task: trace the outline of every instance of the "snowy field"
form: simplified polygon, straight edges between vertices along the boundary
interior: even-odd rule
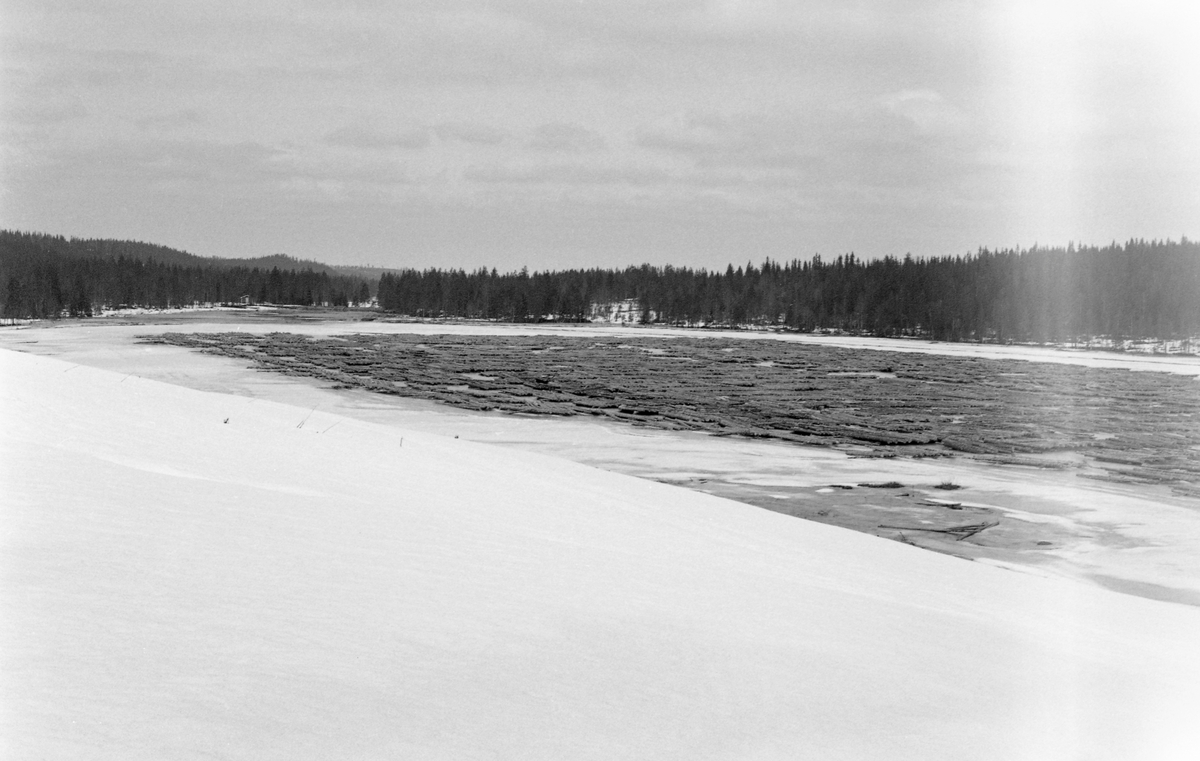
[[[1129,486],[1081,478],[1069,472],[987,465],[963,458],[932,460],[853,459],[827,449],[699,434],[649,430],[579,418],[552,419],[469,412],[438,404],[353,390],[333,390],[320,381],[253,371],[240,362],[167,346],[135,344],[135,336],[171,331],[264,333],[283,330],[322,337],[354,332],[482,333],[487,334],[646,335],[641,328],[279,320],[277,316],[235,311],[222,313],[220,322],[205,313],[141,324],[118,324],[108,320],[40,324],[34,328],[0,330],[0,345],[59,358],[75,363],[196,389],[274,401],[360,420],[542,453],[618,472],[672,483],[761,505],[782,498],[822,499],[832,505],[855,496],[849,493],[819,494],[817,490],[830,484],[900,481],[938,499],[948,495],[931,488],[944,480],[967,486],[953,497],[1003,512],[1005,528],[1027,537],[1030,551],[989,552],[987,532],[976,542],[955,545],[956,550],[980,547],[969,556],[1030,571],[1065,576],[1157,599],[1200,605],[1200,510],[1195,499],[1181,499],[1165,487]],[[1141,355],[1116,356],[1044,350],[1050,360],[1074,363],[1119,362],[1148,371],[1161,369],[1166,358]],[[1200,359],[1172,358],[1164,364],[1172,372],[1200,376]],[[927,350],[979,351],[987,355],[1012,348],[928,343]],[[913,343],[835,338],[848,344],[912,349]],[[764,341],[763,334],[740,332],[721,335]],[[649,331],[692,336],[718,335],[696,331]]]
[[[0,562],[3,758],[403,758],[958,759],[1193,758],[1200,741],[1200,608],[1118,593],[1079,580],[1094,572],[1187,593],[1199,576],[1187,553],[1170,551],[1169,537],[1195,551],[1195,512],[1098,488],[1088,504],[1051,476],[1014,483],[992,468],[923,463],[919,478],[941,478],[947,466],[1007,494],[1024,494],[1033,521],[1084,521],[1132,544],[1103,540],[1050,568],[975,563],[562,459],[561,455],[629,472],[683,479],[702,471],[815,484],[856,477],[859,464],[828,452],[586,424],[477,415],[323,389],[171,347],[135,345],[131,336],[179,327],[93,325],[0,330],[0,477],[4,483]],[[374,324],[287,325],[304,333],[431,328]],[[280,330],[280,325],[194,324],[188,330]]]

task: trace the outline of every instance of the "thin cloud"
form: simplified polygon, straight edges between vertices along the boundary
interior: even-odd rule
[[[677,115],[653,125],[641,128],[636,137],[636,145],[646,148],[691,154],[702,154],[724,149],[740,141],[740,137],[724,118],[708,115],[686,114]]]
[[[484,124],[459,122],[438,124],[433,128],[438,137],[445,141],[456,141],[471,144],[488,146],[501,144],[509,139],[510,135],[507,130]]]
[[[537,150],[570,153],[599,151],[606,147],[606,141],[597,133],[578,125],[560,122],[544,124],[535,130],[527,146]]]
[[[416,150],[428,147],[431,143],[429,132],[425,130],[408,130],[394,132],[370,129],[357,126],[347,126],[328,133],[322,138],[322,142],[334,146],[372,150],[387,149],[395,149]]]
[[[10,100],[3,108],[4,119],[12,123],[27,126],[46,126],[84,118],[90,113],[80,97],[73,95],[63,95],[51,94],[46,97],[33,98],[29,97]]]
[[[206,124],[207,118],[196,109],[182,109],[166,113],[148,115],[135,120],[136,125],[143,129],[160,129],[165,130]]]
[[[667,171],[655,169],[631,167],[601,167],[579,164],[554,164],[528,168],[512,168],[492,166],[471,166],[464,173],[464,179],[474,182],[490,183],[576,185],[626,185],[649,186],[675,182],[677,178]]]
[[[886,96],[880,100],[882,105],[891,112],[902,117],[911,123],[920,132],[926,134],[956,134],[969,127],[969,120],[966,113],[949,102],[940,94],[931,90],[904,90]]]

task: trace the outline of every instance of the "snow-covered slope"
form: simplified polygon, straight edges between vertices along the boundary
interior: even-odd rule
[[[1200,743],[1200,610],[971,563],[672,487],[531,454],[389,428],[264,401],[198,391],[0,350],[0,709],[0,756],[16,759],[508,759],[1194,758]]]

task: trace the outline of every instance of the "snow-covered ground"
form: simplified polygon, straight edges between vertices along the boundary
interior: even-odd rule
[[[270,308],[261,308],[261,315],[252,310],[214,310],[165,314],[160,324],[124,325],[118,317],[93,319],[85,322],[65,321],[59,326],[52,322],[40,321],[27,328],[49,337],[59,330],[91,332],[104,328],[106,334],[149,334],[167,331],[216,332],[238,330],[253,333],[267,333],[280,330],[314,336],[328,336],[351,332],[367,334],[382,333],[477,335],[528,335],[672,337],[767,340],[858,349],[911,352],[941,356],[973,357],[1173,373],[1200,377],[1200,355],[1164,355],[1036,346],[938,342],[913,339],[896,339],[759,331],[704,330],[616,324],[522,324],[438,321],[366,322],[341,319],[322,321],[292,321],[283,326],[272,317]],[[13,343],[12,331],[0,331],[0,344]]]
[[[4,345],[58,354],[70,361],[0,350],[0,757],[49,759],[360,758],[762,758],[1191,759],[1200,743],[1200,609],[1112,592],[1076,581],[975,563],[532,452],[466,440],[546,437],[549,452],[592,447],[599,430],[506,427],[497,416],[447,415],[428,405],[370,409],[381,402],[246,370],[227,360],[113,338],[153,331],[139,327],[10,331]],[[744,468],[766,456],[761,443],[696,437],[674,466]],[[608,456],[644,467],[674,439],[612,430]],[[802,468],[793,447],[788,478],[841,481],[844,458],[817,457]],[[460,440],[413,430],[408,423],[460,433]],[[1153,534],[1147,515],[1123,519]],[[1125,503],[1098,507],[1119,521]]]
[[[947,496],[931,487],[946,480],[965,486],[953,498],[1003,512],[1004,528],[1022,536],[1024,543],[997,553],[977,546],[997,544],[988,533],[951,549],[971,547],[970,556],[1032,572],[1065,576],[1156,599],[1200,605],[1200,513],[1195,502],[1172,494],[1167,487],[1119,485],[1079,477],[1077,473],[988,465],[960,458],[948,460],[903,460],[854,459],[830,450],[701,434],[650,430],[580,418],[552,419],[470,412],[432,403],[351,390],[333,390],[319,381],[254,371],[237,361],[168,346],[134,344],[135,335],[168,331],[288,331],[329,336],[347,332],[456,331],[519,332],[577,335],[579,329],[560,326],[441,325],[428,323],[290,322],[251,320],[228,314],[224,323],[197,319],[154,325],[118,325],[96,320],[0,331],[0,345],[187,387],[273,401],[350,418],[538,452],[626,474],[671,482],[760,504],[778,500],[838,510],[838,500],[867,498],[862,492],[823,494],[819,489],[830,484],[899,481],[932,497]],[[582,328],[603,335],[644,335],[642,329]],[[1117,357],[1155,368],[1157,357]],[[1046,351],[1051,358],[1083,361],[1087,356]],[[1171,366],[1178,373],[1190,367],[1181,361]]]
[[[1200,610],[961,560],[684,490],[531,453],[394,428],[276,402],[193,389],[2,349],[0,624],[3,757],[16,759],[387,758],[1121,759],[1192,758],[1200,742]]]

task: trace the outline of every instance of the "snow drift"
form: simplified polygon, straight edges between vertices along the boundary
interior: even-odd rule
[[[1200,610],[959,560],[688,491],[531,454],[410,432],[264,401],[203,392],[2,350],[3,405],[0,409],[0,574],[0,734],[4,758],[88,759],[501,758],[537,759],[1188,758],[1200,744]]]

